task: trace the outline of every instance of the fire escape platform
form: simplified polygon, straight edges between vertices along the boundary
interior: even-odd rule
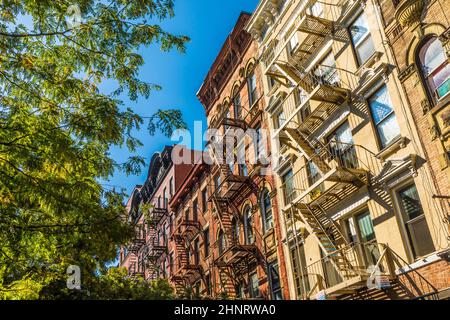
[[[246,176],[242,176],[231,174],[230,173],[212,196],[219,202],[224,201],[229,201],[233,202],[238,194],[240,195],[247,194],[251,189],[250,185],[251,183],[250,178]]]
[[[219,257],[216,259],[215,264],[219,267],[227,267],[233,264],[238,263],[244,259],[251,255],[255,255],[257,250],[257,246],[253,244],[249,245],[244,245],[238,244],[240,245],[234,245],[229,248]]]
[[[300,206],[300,210],[302,204],[313,205],[318,205],[328,201],[332,198],[337,202],[343,199],[347,193],[351,194],[362,186],[368,184],[368,171],[361,169],[349,169],[341,167],[331,169],[326,173],[316,182],[293,199],[290,206]],[[326,181],[334,183],[315,198],[311,198],[311,194],[315,190]],[[310,199],[305,201],[309,195]]]
[[[297,64],[303,66],[306,61],[323,45],[329,35],[331,35],[334,31],[334,24],[332,21],[311,15],[307,14],[299,17],[295,23],[297,30],[305,34],[303,37],[300,37],[298,46],[292,53],[291,59]]]
[[[304,121],[300,124],[298,129],[305,134],[309,135],[319,128],[325,121],[339,109],[341,105],[331,102],[323,101],[314,109]]]
[[[157,225],[158,225],[161,220],[168,214],[168,210],[165,208],[152,208],[151,211],[150,215],[152,220],[152,224],[156,226]]]
[[[330,297],[336,297],[345,294],[351,294],[358,290],[362,288],[367,287],[367,282],[368,276],[366,275],[359,275],[352,278],[345,280],[342,282],[336,285],[326,289],[324,291],[325,294]]]

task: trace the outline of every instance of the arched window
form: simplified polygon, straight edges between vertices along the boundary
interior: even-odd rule
[[[232,240],[234,244],[238,244],[241,242],[239,241],[240,229],[239,221],[237,218],[233,218],[232,221]]]
[[[261,196],[261,209],[263,224],[263,230],[265,234],[269,229],[273,227],[273,221],[272,206],[269,191],[266,189],[264,189]]]
[[[223,230],[220,230],[218,236],[219,256],[220,255],[222,255],[224,253],[226,246],[225,236]]]
[[[440,40],[436,37],[432,37],[423,44],[418,53],[419,63],[421,67],[423,76],[430,94],[435,102],[440,100],[450,92],[450,65],[444,49]]]
[[[253,225],[252,217],[251,208],[252,207],[248,206],[244,209],[244,221],[245,241],[248,246],[254,242]]]

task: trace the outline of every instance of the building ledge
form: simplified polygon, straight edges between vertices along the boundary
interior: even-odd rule
[[[387,158],[400,149],[405,148],[409,141],[406,137],[401,137],[400,135],[400,137],[383,149],[377,154],[376,153],[376,158],[382,161],[382,162],[386,161]]]
[[[440,252],[434,253],[428,256],[421,258],[418,260],[410,264],[398,269],[395,271],[397,275],[399,275],[410,272],[414,270],[419,269],[426,266],[436,262],[439,261],[444,260],[444,257],[449,255],[450,251],[450,249],[446,249],[446,250]]]

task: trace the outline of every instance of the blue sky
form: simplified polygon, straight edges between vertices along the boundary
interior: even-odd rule
[[[162,91],[153,92],[148,101],[142,98],[136,103],[132,103],[125,97],[121,97],[126,106],[132,107],[134,111],[142,116],[149,116],[158,109],[164,109],[177,108],[182,110],[184,119],[191,131],[195,121],[202,120],[204,130],[206,126],[206,119],[204,110],[197,98],[196,94],[216,56],[235,24],[241,11],[253,12],[259,0],[175,0],[175,17],[162,23],[163,27],[168,31],[177,34],[183,34],[191,37],[191,42],[187,44],[187,50],[185,54],[181,54],[176,51],[165,53],[161,52],[157,45],[139,51],[146,62],[140,73],[140,78],[145,81],[162,85]],[[139,148],[136,153],[146,158],[147,164],[153,153],[162,150],[164,146],[173,144],[170,139],[158,134],[154,136],[149,135],[145,125],[138,131],[134,132],[135,136],[141,140],[143,147]],[[112,186],[124,187],[129,194],[136,184],[143,184],[147,173],[146,167],[139,176],[127,176],[118,172],[105,184]],[[112,158],[119,162],[124,162],[130,155],[126,148],[112,147],[111,152]],[[110,90],[109,85],[105,83],[105,90]]]

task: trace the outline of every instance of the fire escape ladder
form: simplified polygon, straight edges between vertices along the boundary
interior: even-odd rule
[[[231,267],[222,265],[218,266],[219,278],[221,291],[226,294],[234,296],[234,289],[235,291],[233,277],[231,273]]]
[[[326,173],[326,172],[330,171],[330,166],[326,163],[325,158],[322,154],[318,154],[312,144],[308,139],[303,136],[303,134],[296,129],[292,128],[285,128],[286,132],[288,136],[292,139],[292,141],[296,142],[298,145],[311,160],[322,173]],[[320,148],[321,150],[325,150],[321,145]]]

